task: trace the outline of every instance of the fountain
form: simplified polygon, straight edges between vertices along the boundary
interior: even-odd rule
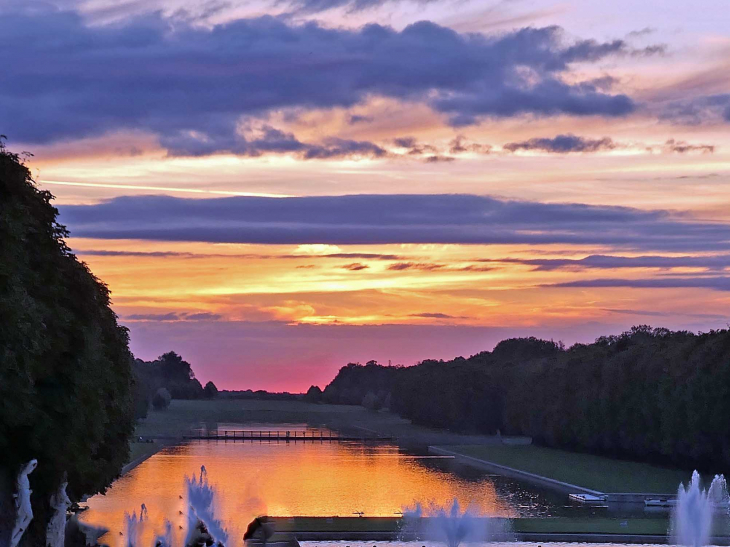
[[[506,519],[490,518],[476,513],[469,508],[462,511],[458,500],[454,499],[450,505],[443,507],[431,504],[426,512],[419,503],[412,509],[404,510],[404,524],[401,530],[402,535],[413,536],[443,543],[448,547],[457,547],[461,544],[474,542],[489,543],[497,539],[504,540],[510,535]]]
[[[125,512],[124,516],[125,520],[125,530],[124,535],[125,539],[124,543],[126,547],[140,547],[140,541],[145,523],[148,518],[146,505],[142,503],[139,516],[138,518],[135,510],[131,515]]]
[[[169,520],[165,519],[164,523],[165,531],[163,535],[159,535],[155,538],[154,543],[154,547],[173,547],[172,524]]]
[[[718,510],[728,511],[728,493],[725,478],[721,475],[716,475],[707,490],[701,490],[699,473],[695,471],[690,482],[686,488],[681,483],[679,487],[676,505],[672,513],[670,532],[672,543],[689,547],[704,547],[709,544],[713,529],[713,522],[715,514]]]
[[[216,509],[216,489],[208,483],[207,471],[203,464],[198,478],[193,474],[192,478],[185,477],[187,489],[188,509],[188,528],[185,545],[195,545],[199,538],[207,534],[217,544],[225,545],[228,541],[228,533],[219,519],[215,515]]]
[[[194,547],[213,544],[220,547],[224,546],[228,540],[228,533],[219,519],[215,516],[216,506],[216,489],[209,484],[205,466],[201,466],[200,476],[185,477],[188,509],[187,516],[187,531],[184,546],[189,547]],[[131,514],[124,512],[125,526],[125,532],[120,534],[124,538],[122,543],[123,547],[140,547],[144,529],[149,519],[146,506],[142,503],[139,515],[135,511]],[[164,523],[165,529],[164,533],[155,537],[152,546],[157,547],[173,547],[174,541],[171,521],[165,519]]]

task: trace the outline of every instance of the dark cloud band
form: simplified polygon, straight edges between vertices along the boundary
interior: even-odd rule
[[[0,12],[0,35],[8,46],[0,50],[0,116],[3,132],[16,142],[39,143],[95,136],[119,130],[141,130],[155,134],[172,154],[198,155],[222,152],[249,154],[278,150],[301,152],[305,157],[318,158],[354,153],[378,155],[383,152],[367,144],[333,140],[322,147],[304,144],[285,134],[270,134],[261,142],[252,142],[240,133],[239,120],[248,117],[263,117],[277,109],[351,107],[374,95],[424,103],[444,115],[452,125],[471,125],[486,116],[547,115],[553,114],[620,116],[633,112],[635,103],[626,95],[607,93],[591,82],[565,83],[572,63],[597,61],[611,55],[631,54],[623,40],[602,43],[591,40],[567,41],[559,27],[529,28],[495,36],[462,33],[428,22],[418,22],[400,31],[374,24],[355,30],[326,28],[313,23],[295,25],[273,17],[236,20],[210,29],[153,15],[112,25],[87,26],[79,13],[37,10]]]
[[[632,268],[655,269],[690,268],[697,268],[720,271],[730,267],[730,255],[726,254],[698,256],[640,256],[632,257],[605,255],[592,255],[579,259],[521,259],[517,258],[487,259],[480,260],[480,262],[497,263],[516,263],[531,266],[536,270],[545,271],[564,270],[571,271],[597,269],[628,269]]]
[[[534,150],[555,153],[586,152],[594,152],[615,149],[616,145],[612,139],[608,137],[597,139],[591,139],[569,134],[565,134],[550,138],[533,138],[526,141],[516,142],[506,144],[502,147],[511,152],[523,150],[527,151]]]
[[[519,201],[507,201],[472,195],[351,195],[342,196],[279,198],[237,197],[210,199],[187,199],[164,196],[137,196],[121,197],[93,205],[72,205],[60,207],[62,220],[76,237],[153,240],[275,244],[306,244],[310,243],[349,244],[446,243],[463,244],[570,244],[599,245],[624,249],[686,252],[730,250],[730,224],[692,221],[688,216],[674,216],[666,211],[573,204],[547,204]]]
[[[709,289],[721,291],[730,291],[730,277],[725,276],[697,277],[688,276],[686,277],[639,279],[598,279],[582,280],[544,286],[549,287],[564,287],[573,288],[577,287],[588,288],[639,288],[643,289],[658,288],[688,288]]]

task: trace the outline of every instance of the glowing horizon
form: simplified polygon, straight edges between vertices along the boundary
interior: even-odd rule
[[[61,220],[70,230],[69,246],[110,287],[115,311],[130,330],[133,353],[147,360],[174,349],[191,363],[199,378],[223,389],[306,390],[310,384],[324,385],[346,362],[374,360],[410,365],[427,358],[451,358],[489,349],[503,337],[535,335],[574,344],[643,324],[698,331],[726,327],[730,319],[730,47],[722,6],[709,3],[699,8],[677,2],[520,2],[379,0],[364,8],[351,0],[335,0],[327,10],[312,0],[226,2],[204,11],[192,0],[152,0],[143,4],[98,0],[55,0],[40,6],[13,0],[0,8],[0,29],[14,47],[0,52],[8,77],[0,77],[0,129],[11,150],[33,152],[27,163],[40,188],[54,192]]]

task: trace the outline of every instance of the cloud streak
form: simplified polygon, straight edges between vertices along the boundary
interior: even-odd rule
[[[372,142],[333,138],[326,138],[320,143],[315,144],[302,142],[292,134],[264,124],[260,129],[258,136],[252,140],[238,134],[232,138],[225,136],[221,138],[202,137],[198,134],[191,132],[161,138],[161,144],[170,151],[171,156],[202,156],[224,151],[244,156],[256,157],[268,154],[293,154],[304,160],[319,159],[334,159],[360,157],[381,158],[389,155],[386,150]]]
[[[218,321],[223,318],[221,315],[208,312],[167,312],[169,313],[147,314],[132,314],[122,317],[123,320],[130,321],[152,321],[157,322],[180,321]]]
[[[730,93],[709,95],[701,95],[685,99],[675,100],[664,106],[660,113],[660,118],[675,123],[689,125],[714,124],[726,122],[730,122]],[[677,91],[677,95],[685,95],[694,90],[687,90],[680,87]],[[723,67],[726,75],[727,68]]]
[[[647,269],[700,268],[708,270],[722,270],[730,267],[730,255],[724,254],[723,255],[701,256],[664,256],[658,255],[631,257],[607,255],[592,255],[579,259],[520,259],[516,258],[492,259],[481,260],[481,262],[496,263],[515,263],[532,266],[538,271],[609,269],[643,268]]]
[[[140,251],[89,249],[74,250],[75,255],[84,256],[152,258],[169,258],[202,259],[219,258],[260,260],[281,259],[309,260],[318,259],[361,259],[391,261],[403,260],[403,256],[391,254],[369,253],[337,253],[308,255],[300,254],[267,254],[245,253],[241,254],[209,253],[199,253],[172,251]]]
[[[672,139],[666,141],[664,148],[665,152],[682,154],[694,152],[707,153],[715,153],[715,146],[704,144],[691,144],[684,141],[679,141]]]
[[[552,138],[533,138],[526,141],[507,143],[502,148],[511,152],[536,150],[546,152],[564,154],[574,152],[595,152],[615,149],[617,146],[611,138],[607,137],[599,139],[591,139],[570,134],[562,134]]]
[[[460,316],[456,316],[439,312],[425,312],[423,313],[418,313],[410,314],[409,317],[414,317],[432,319],[463,319],[466,317]]]
[[[359,271],[364,270],[369,268],[369,266],[365,264],[359,263],[352,263],[340,267],[344,269],[351,271]]]
[[[338,245],[418,243],[489,244],[553,244],[600,245],[629,250],[686,252],[730,250],[730,225],[717,222],[700,222],[688,216],[665,211],[576,204],[548,204],[520,201],[509,201],[474,195],[346,195],[335,196],[279,198],[237,197],[195,200],[165,196],[127,196],[92,205],[69,205],[60,207],[62,222],[66,223],[74,236],[91,238],[274,244],[330,244]]]
[[[577,287],[588,288],[688,288],[696,288],[709,289],[721,291],[730,291],[730,277],[724,276],[719,276],[715,277],[685,277],[663,278],[639,279],[623,279],[619,278],[599,279],[580,280],[555,284],[543,285],[545,287],[552,287],[573,288]]]

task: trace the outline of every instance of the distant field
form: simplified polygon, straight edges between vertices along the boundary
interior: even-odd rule
[[[297,401],[274,401],[252,400],[216,399],[212,400],[172,400],[169,408],[163,411],[149,410],[147,418],[139,421],[135,429],[135,438],[140,437],[157,439],[161,442],[149,443],[130,442],[131,453],[129,462],[133,462],[141,457],[152,454],[167,444],[176,442],[202,424],[231,423],[303,423],[310,425],[360,423],[375,419],[387,419],[387,415],[382,418],[360,406],[314,404]]]
[[[342,432],[353,433],[368,433],[397,438],[402,444],[424,447],[431,444],[472,445],[497,442],[494,437],[485,435],[464,435],[414,425],[394,414],[368,410],[361,406],[318,404],[296,401],[214,399],[210,400],[173,400],[166,411],[150,410],[146,419],[140,421],[135,430],[137,436],[162,438],[179,437],[203,423],[304,423],[316,426],[326,426]]]
[[[399,444],[424,448],[428,445],[465,444],[474,445],[497,442],[494,437],[482,435],[464,435],[412,425],[409,421],[387,412],[374,412],[361,406],[318,404],[299,401],[239,400],[222,398],[210,400],[173,400],[169,408],[163,411],[150,410],[147,418],[139,421],[135,430],[136,437],[154,438],[162,442],[151,445],[132,443],[133,457],[158,449],[165,443],[175,442],[202,424],[233,423],[268,423],[272,424],[303,423],[314,426],[325,426],[344,433],[361,434],[377,434],[399,439]]]
[[[483,446],[444,446],[443,448],[462,454],[582,487],[607,493],[658,493],[675,494],[680,482],[687,482],[690,478],[690,472],[658,467],[646,464],[616,460],[602,457],[535,446],[481,445]]]
[[[151,437],[179,437],[204,423],[257,423],[305,423],[316,425],[357,419],[359,414],[365,420],[369,411],[360,406],[315,404],[296,401],[274,401],[252,400],[216,399],[212,400],[173,400],[169,408],[163,411],[150,410],[147,418],[139,422],[135,430],[136,436]]]

